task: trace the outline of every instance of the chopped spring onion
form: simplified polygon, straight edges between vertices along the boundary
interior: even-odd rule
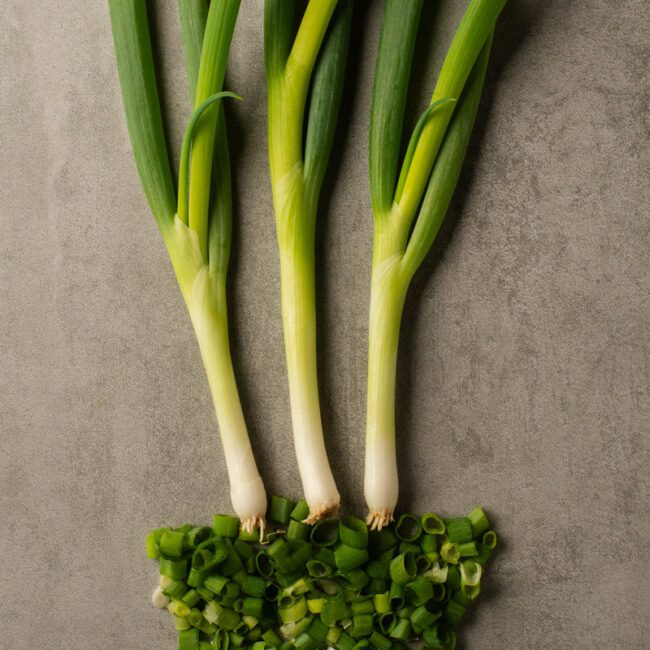
[[[373,89],[370,134],[370,181],[375,229],[373,251],[370,311],[365,481],[364,490],[369,511],[368,522],[371,528],[380,528],[391,521],[398,496],[398,479],[395,449],[395,390],[397,353],[401,318],[408,287],[437,234],[452,196],[460,171],[477,110],[486,70],[494,25],[507,0],[471,0],[444,61],[429,107],[416,126],[398,174],[403,120],[415,40],[423,0],[386,0]]]
[[[318,392],[316,352],[315,261],[315,222],[319,195],[331,148],[342,91],[351,22],[352,3],[345,1],[336,13],[337,0],[309,0],[296,35],[292,42],[293,27],[296,16],[296,0],[265,0],[265,65],[268,93],[268,134],[270,171],[280,256],[282,311],[295,449],[311,523],[338,511],[340,499],[328,461],[324,442]]]
[[[421,638],[427,647],[449,649],[455,647],[454,629],[480,591],[484,568],[479,559],[453,555],[467,545],[489,550],[483,543],[488,532],[480,524],[473,539],[464,543],[451,540],[455,524],[444,533],[432,535],[419,523],[425,519],[406,514],[398,518],[398,523],[369,533],[363,521],[350,517],[322,520],[312,526],[291,518],[290,523],[306,528],[306,534],[298,540],[287,531],[277,530],[266,533],[273,541],[264,547],[257,539],[232,538],[231,519],[217,514],[214,529],[203,530],[204,535],[214,534],[193,547],[198,529],[187,526],[176,529],[160,529],[148,536],[147,551],[153,538],[161,572],[171,573],[168,562],[202,567],[202,588],[191,585],[190,575],[163,579],[151,598],[155,606],[168,609],[178,630],[192,632],[182,636],[183,643],[210,642],[214,647],[281,648],[289,641],[292,648],[387,648]],[[417,560],[440,546],[440,557],[419,574]],[[279,523],[294,508],[289,499],[275,498],[271,503],[282,504],[281,516],[269,517]],[[169,558],[164,555],[162,540],[174,540]],[[426,517],[438,522],[440,518],[428,512]],[[172,555],[182,548],[180,557]],[[488,521],[484,512],[479,519]],[[460,517],[446,522],[463,521]],[[494,535],[487,540],[497,543]]]

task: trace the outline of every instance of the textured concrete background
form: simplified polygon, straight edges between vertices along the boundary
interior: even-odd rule
[[[461,513],[480,501],[493,513],[503,544],[487,579],[486,595],[461,635],[464,649],[650,648],[648,479],[649,253],[650,15],[643,0],[512,1],[500,21],[488,84],[470,154],[445,232],[413,286],[406,310],[399,368],[398,416],[402,508]],[[204,521],[230,506],[212,406],[189,321],[163,245],[142,195],[127,141],[105,2],[4,0],[0,9],[0,192],[0,557],[0,646],[8,650],[39,647],[135,649],[176,647],[170,621],[148,605],[156,567],[144,558],[144,535],[154,525]],[[318,233],[321,379],[328,447],[347,510],[361,512],[366,340],[371,230],[366,152],[370,93],[381,8],[377,2],[359,2],[343,123],[324,193]],[[244,0],[231,58],[229,82],[247,101],[229,108],[237,189],[236,232],[231,276],[234,355],[253,443],[270,493],[301,494],[291,444],[279,311],[278,264],[266,160],[261,0]],[[175,1],[157,3],[157,51],[165,56],[162,78],[171,140],[177,146],[188,111]],[[447,0],[426,6],[410,120],[424,107],[441,56],[465,3]]]

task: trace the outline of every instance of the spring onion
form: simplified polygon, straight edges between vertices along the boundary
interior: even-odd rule
[[[415,40],[423,0],[386,0],[373,89],[370,134],[370,180],[375,231],[373,249],[370,313],[365,481],[364,490],[369,511],[368,522],[372,528],[381,528],[392,519],[398,495],[398,479],[395,449],[395,382],[400,323],[408,286],[427,253],[439,229],[458,178],[480,99],[495,21],[507,0],[471,0],[445,59],[429,106],[415,128],[398,174],[402,126]]]
[[[268,131],[270,171],[280,257],[282,311],[295,449],[305,497],[309,507],[309,523],[338,511],[340,498],[328,461],[324,442],[318,393],[316,351],[315,258],[315,223],[319,194],[331,149],[342,90],[351,21],[351,2],[344,2],[336,13],[337,0],[309,0],[293,43],[292,36],[296,10],[296,0],[265,0],[265,65],[268,93]]]
[[[108,0],[118,69],[128,128],[137,167],[145,193],[164,240],[194,327],[214,402],[229,475],[233,508],[247,530],[263,525],[266,506],[266,495],[253,455],[240,403],[229,347],[226,295],[226,277],[229,257],[232,207],[229,159],[225,125],[220,99],[230,94],[222,92],[227,58],[240,0],[213,0],[208,11],[205,0],[181,0],[180,5],[191,99],[195,109],[184,138],[181,156],[177,202],[164,132],[154,67],[145,0]]]

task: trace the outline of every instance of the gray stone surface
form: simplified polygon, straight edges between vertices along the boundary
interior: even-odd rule
[[[648,477],[649,253],[650,15],[643,0],[511,1],[499,25],[489,80],[473,142],[447,228],[409,294],[400,355],[398,413],[402,508],[460,513],[479,501],[490,509],[503,541],[481,601],[462,635],[464,649],[641,649],[650,647]],[[228,509],[228,495],[212,406],[189,321],[162,243],[141,193],[125,129],[105,2],[4,0],[0,8],[0,431],[0,646],[7,650],[39,647],[135,649],[176,647],[169,619],[148,605],[156,568],[144,558],[144,535],[155,525],[208,521],[214,511]],[[367,123],[381,2],[359,2],[342,129],[324,194],[318,232],[321,381],[328,446],[347,511],[361,512],[367,307],[372,226],[367,175]],[[292,449],[280,323],[277,255],[266,158],[261,0],[244,0],[231,58],[228,82],[247,100],[231,108],[237,207],[231,294],[234,354],[251,435],[269,492],[300,495]],[[162,78],[171,140],[177,145],[188,112],[175,2],[157,2],[158,52],[165,52]],[[446,0],[425,11],[428,34],[419,45],[412,118],[424,105],[438,63],[464,3]]]

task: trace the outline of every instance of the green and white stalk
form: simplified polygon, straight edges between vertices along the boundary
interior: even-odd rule
[[[340,499],[328,461],[324,442],[319,400],[316,355],[315,265],[315,225],[319,194],[330,153],[341,98],[350,31],[352,5],[347,1],[336,11],[337,0],[309,0],[296,35],[292,40],[296,14],[296,0],[265,0],[265,65],[268,93],[268,126],[270,170],[280,256],[282,311],[295,449],[305,496],[310,508],[308,520],[312,522],[337,511]],[[306,136],[302,132],[307,109]]]
[[[117,62],[129,133],[138,170],[144,190],[163,237],[194,327],[213,398],[228,470],[232,504],[245,529],[263,528],[267,502],[264,487],[255,462],[240,402],[230,353],[226,296],[226,280],[231,240],[232,203],[230,167],[224,118],[219,99],[232,93],[221,93],[232,35],[241,0],[212,0],[209,11],[205,0],[181,0],[179,4],[191,98],[196,109],[186,131],[181,158],[177,205],[163,126],[152,54],[145,0],[109,0],[109,5]]]
[[[395,444],[395,387],[400,324],[408,287],[439,231],[458,179],[478,108],[488,60],[494,24],[507,0],[471,0],[445,59],[429,106],[416,125],[398,175],[404,113],[415,40],[423,0],[386,0],[373,87],[369,156],[374,230],[370,310],[365,482],[364,491],[369,512],[367,520],[372,529],[380,529],[392,520],[398,496],[398,477]]]

